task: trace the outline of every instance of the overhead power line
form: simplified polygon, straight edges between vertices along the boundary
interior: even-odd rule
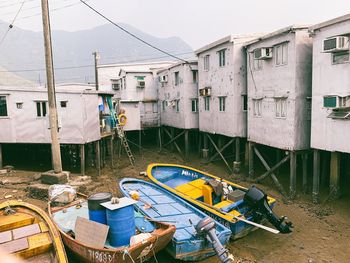
[[[8,33],[13,27],[13,25],[22,8],[25,2],[25,0],[23,1],[22,2],[19,9],[16,14],[11,24],[9,24],[9,26],[3,37],[0,42],[0,47],[4,41],[5,40]]]
[[[119,25],[98,11],[88,4],[87,5],[86,1],[80,0],[80,2],[81,2],[93,11],[106,20],[126,33],[143,43],[156,50],[169,56],[182,61],[186,63],[190,63],[189,62],[170,53],[161,49],[146,41],[132,33],[123,27]]]
[[[118,61],[114,63],[104,64],[105,65],[112,65],[122,63],[126,63],[139,62],[165,58],[169,56],[159,56],[157,57],[153,57],[142,59],[133,60],[123,61]],[[12,73],[23,72],[31,72],[44,71],[47,69],[43,68],[38,68],[36,69],[28,69],[8,70],[4,70],[0,71],[1,72],[8,72]],[[77,69],[81,68],[94,67],[94,64],[90,64],[86,65],[74,66],[60,67],[56,67],[53,69],[58,70]],[[194,52],[185,52],[183,53],[182,53],[174,54],[178,56],[181,55],[191,54]],[[187,60],[181,59],[182,61],[186,61]]]

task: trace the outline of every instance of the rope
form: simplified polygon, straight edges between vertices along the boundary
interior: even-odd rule
[[[127,249],[124,249],[123,254],[123,261],[125,261],[125,255],[128,255],[132,262],[132,263],[136,263],[133,259],[129,253]]]

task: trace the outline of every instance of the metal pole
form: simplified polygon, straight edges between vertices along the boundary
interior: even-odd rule
[[[58,122],[56,104],[54,75],[52,54],[51,33],[49,15],[48,0],[41,0],[42,11],[43,29],[45,49],[46,72],[47,78],[48,99],[49,109],[49,118],[51,137],[51,144],[52,156],[53,168],[55,173],[62,173],[62,167],[61,158],[60,145],[58,135]]]
[[[98,73],[97,64],[98,66],[98,61],[100,57],[98,52],[96,51],[91,54],[94,56],[94,60],[95,74],[95,83],[96,91],[100,90],[99,89]]]

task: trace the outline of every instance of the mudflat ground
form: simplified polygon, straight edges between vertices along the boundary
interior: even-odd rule
[[[275,235],[263,230],[258,230],[239,240],[231,241],[228,247],[235,257],[235,262],[247,263],[254,262],[271,263],[288,262],[323,263],[327,262],[338,263],[345,263],[350,262],[350,195],[345,195],[336,201],[330,200],[314,206],[311,202],[311,195],[298,195],[296,199],[292,201],[284,200],[272,183],[268,181],[257,185],[270,195],[277,199],[275,210],[278,215],[286,215],[293,223],[295,227],[293,234],[283,235]],[[185,164],[175,153],[165,152],[159,153],[155,150],[145,150],[142,155],[136,155],[137,164],[134,170],[128,164],[128,160],[124,157],[118,160],[114,169],[107,166],[103,169],[100,177],[96,177],[94,168],[88,169],[87,174],[93,177],[93,183],[85,190],[86,194],[102,191],[112,191],[116,196],[120,196],[117,181],[125,177],[136,177],[146,179],[138,175],[140,171],[145,171],[148,163],[155,162],[161,162]],[[15,170],[8,174],[0,175],[0,202],[6,201],[5,196],[11,195],[10,199],[20,199],[32,203],[46,209],[46,200],[29,198],[27,189],[28,185],[34,183],[37,178],[38,171],[23,171]],[[251,185],[244,181],[245,176],[244,171],[239,175],[228,175],[224,167],[220,162],[206,165],[202,164],[200,159],[194,157],[189,165],[239,183],[245,186]],[[158,262],[175,262],[165,252],[161,252],[157,257]],[[219,262],[216,256],[202,261],[204,263],[210,263]]]

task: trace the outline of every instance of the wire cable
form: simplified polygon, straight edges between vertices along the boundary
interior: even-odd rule
[[[13,25],[22,8],[26,0],[25,0],[23,1],[22,1],[21,5],[14,18],[12,22],[13,23],[10,23],[8,28],[0,42],[0,47],[4,41],[5,40],[8,33],[13,27]]]
[[[132,33],[123,27],[119,25],[95,9],[84,1],[82,0],[79,1],[81,2],[93,11],[106,20],[126,33],[143,43],[156,50],[167,55],[176,59],[184,62],[187,64],[189,64],[189,62],[170,53],[161,49],[146,41]]]

